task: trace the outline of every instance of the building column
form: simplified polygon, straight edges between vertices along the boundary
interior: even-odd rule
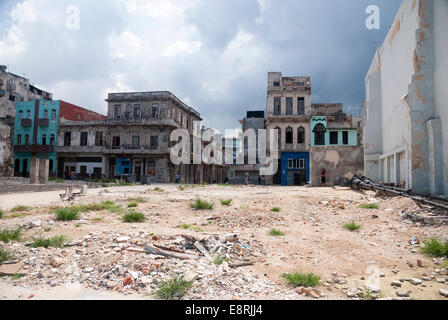
[[[39,159],[39,182],[42,184],[46,184],[48,183],[49,171],[49,159]]]
[[[431,194],[443,194],[444,190],[443,165],[443,147],[441,125],[441,119],[431,119],[427,121],[428,137],[428,147],[429,151],[428,155],[429,159],[429,176],[430,190]]]
[[[31,158],[30,163],[30,184],[38,184],[39,182],[39,159],[35,158]]]

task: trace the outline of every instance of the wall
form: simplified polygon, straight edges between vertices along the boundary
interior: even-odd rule
[[[310,184],[315,187],[320,186],[321,174],[321,169],[326,168],[326,185],[333,185],[337,183],[339,179],[345,178],[350,179],[356,174],[363,174],[363,148],[359,146],[355,147],[351,146],[338,147],[326,146],[316,146],[311,149],[310,154]]]
[[[11,141],[11,130],[12,126],[9,125],[7,119],[0,119],[0,177],[8,177],[12,176],[13,172],[13,153]]]

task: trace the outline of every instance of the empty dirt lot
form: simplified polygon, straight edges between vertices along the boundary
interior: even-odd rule
[[[400,217],[402,210],[414,210],[417,206],[412,200],[400,197],[390,198],[375,197],[375,192],[354,191],[343,187],[329,188],[250,186],[190,186],[180,189],[178,185],[153,185],[101,188],[89,189],[87,196],[79,197],[72,203],[76,206],[108,202],[112,209],[97,208],[83,212],[74,221],[57,221],[54,212],[57,208],[71,205],[59,200],[59,191],[1,194],[0,201],[3,217],[0,221],[0,230],[22,229],[21,241],[0,242],[0,246],[12,254],[9,264],[2,264],[1,268],[16,266],[20,269],[15,274],[0,276],[0,299],[154,299],[159,284],[181,274],[194,283],[183,299],[314,299],[300,289],[289,286],[280,275],[284,273],[299,272],[311,272],[320,276],[320,284],[315,286],[318,299],[374,299],[397,298],[426,299],[448,299],[442,295],[448,288],[446,261],[429,257],[420,251],[421,244],[410,245],[409,240],[413,237],[422,240],[433,238],[445,241],[448,237],[448,226],[425,226]],[[63,234],[67,239],[67,246],[60,248],[35,248],[30,245],[36,237],[49,238]],[[146,221],[139,223],[125,223],[121,218],[130,210],[144,214]],[[212,210],[194,210],[188,205],[198,198],[215,203]],[[169,257],[155,253],[142,252],[147,244],[175,256]],[[361,228],[352,232],[343,227],[353,221]],[[195,245],[196,241],[211,252],[209,259]],[[362,209],[363,204],[376,204],[378,209]],[[285,235],[269,235],[273,228]],[[231,200],[230,206],[223,205],[220,200]],[[26,207],[22,208],[11,211],[18,204]],[[216,256],[221,256],[223,261],[216,263]]]

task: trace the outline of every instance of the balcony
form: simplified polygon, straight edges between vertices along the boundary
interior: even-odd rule
[[[56,152],[59,153],[102,153],[104,148],[103,146],[56,146]]]
[[[30,119],[21,119],[21,126],[24,127],[32,127],[32,120]]]
[[[104,153],[107,154],[166,154],[170,152],[170,149],[167,147],[163,147],[141,146],[135,146],[129,145],[115,146],[107,145],[104,149]]]
[[[40,145],[35,144],[31,145],[15,145],[14,148],[14,152],[21,153],[27,152],[36,153],[51,153],[55,150],[54,149],[53,145]]]
[[[49,126],[49,119],[38,119],[38,125],[41,126]]]

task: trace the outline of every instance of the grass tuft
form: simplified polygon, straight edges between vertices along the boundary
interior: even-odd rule
[[[66,237],[62,235],[58,235],[51,238],[46,238],[40,237],[36,238],[32,238],[33,242],[32,247],[35,248],[40,247],[49,248],[47,247],[63,248],[65,247],[68,241]]]
[[[154,188],[154,191],[157,192],[164,192],[164,189],[160,188],[161,187],[158,187]]]
[[[140,223],[145,221],[146,219],[145,215],[141,213],[132,210],[128,212],[123,216],[123,222],[132,223]]]
[[[132,202],[128,204],[128,208],[134,208],[138,206],[138,203],[136,202]]]
[[[145,198],[141,197],[135,197],[127,199],[128,202],[143,203],[147,202],[147,200]]]
[[[224,206],[230,206],[232,202],[232,199],[228,199],[226,200],[220,200],[221,204]]]
[[[78,207],[62,207],[64,208],[59,208],[55,210],[55,215],[57,220],[60,221],[70,221],[79,219],[79,215],[80,211]]]
[[[0,263],[2,263],[9,260],[12,256],[9,251],[7,251],[0,247]]]
[[[21,239],[21,234],[22,230],[19,228],[17,229],[5,229],[0,231],[0,241],[7,243],[11,241],[20,241]]]
[[[213,202],[208,202],[204,200],[202,200],[198,198],[192,203],[190,203],[190,208],[197,210],[213,210],[214,204]]]
[[[448,240],[443,243],[442,242],[437,240],[438,239],[431,238],[433,239],[425,240],[423,241],[424,245],[421,249],[422,252],[430,256],[435,257],[448,257]]]
[[[182,276],[178,276],[173,278],[167,282],[163,282],[160,284],[156,293],[159,298],[166,300],[179,299],[183,297],[188,290],[192,287],[193,281],[185,281]]]
[[[26,206],[22,205],[18,205],[14,207],[9,211],[14,212],[21,212],[28,211],[30,208]]]
[[[274,207],[270,210],[273,212],[280,212],[281,210],[282,209],[278,207]]]
[[[224,261],[228,261],[228,258],[220,256],[216,256],[213,261],[214,264],[217,265],[221,265]]]
[[[285,234],[285,233],[277,229],[271,229],[269,233],[269,235],[274,236],[284,236]]]
[[[353,221],[344,225],[344,228],[350,231],[355,231],[360,229],[361,227],[362,226],[358,225]]]
[[[371,204],[364,204],[360,205],[360,208],[365,209],[369,209],[369,210],[373,209],[377,209],[379,208],[377,204],[369,203]]]
[[[200,227],[189,225],[191,224],[182,224],[177,227],[184,229],[189,229],[194,230],[199,232],[202,231]]]
[[[313,287],[319,284],[320,282],[320,276],[313,273],[306,273],[295,272],[291,273],[286,273],[282,274],[282,278],[290,285],[296,287],[304,286],[309,287]]]

